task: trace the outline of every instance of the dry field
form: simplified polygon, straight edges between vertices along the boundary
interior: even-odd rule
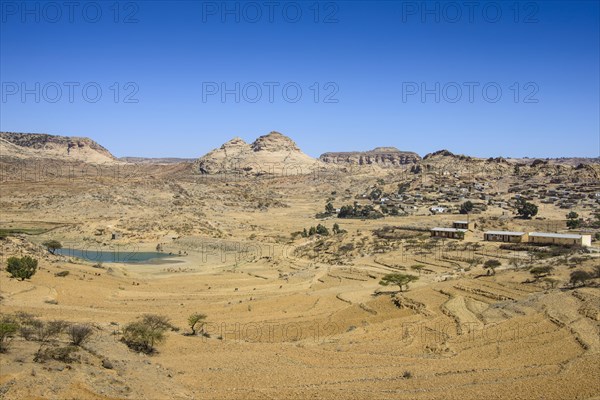
[[[0,398],[8,399],[443,399],[591,399],[600,397],[600,295],[597,278],[583,287],[571,288],[568,281],[574,266],[591,271],[598,265],[598,253],[583,255],[567,254],[541,258],[500,249],[497,243],[478,245],[484,229],[493,228],[504,211],[496,207],[474,217],[481,226],[466,242],[431,242],[426,232],[412,231],[394,238],[382,238],[373,232],[386,226],[445,227],[458,215],[417,215],[373,220],[315,219],[331,196],[337,206],[347,204],[379,178],[390,179],[386,172],[379,176],[338,174],[319,179],[304,176],[226,180],[191,175],[189,164],[135,166],[136,174],[70,177],[59,176],[36,181],[6,180],[2,184],[0,229],[26,229],[1,240],[3,265],[9,256],[30,254],[39,259],[39,270],[30,280],[19,281],[0,271],[0,304],[2,315],[27,312],[45,321],[57,320],[94,325],[94,337],[77,351],[69,363],[55,360],[33,361],[39,347],[60,348],[69,344],[65,334],[48,344],[15,336],[8,351],[0,355]],[[90,262],[49,254],[40,244],[51,238],[78,248],[109,248],[118,244],[128,251],[153,251],[159,243],[174,256],[158,263],[130,264]],[[147,313],[167,316],[175,327],[152,355],[133,352],[120,339],[124,325]],[[420,279],[403,292],[379,285],[380,278],[391,272],[418,274],[409,267],[422,264]],[[322,223],[331,230],[335,221],[347,232],[323,238],[291,238],[292,233]],[[554,265],[555,287],[534,279],[527,269],[533,265]],[[194,312],[206,313],[205,336],[190,336],[187,317]],[[564,224],[564,210],[547,206],[540,210],[544,223]],[[509,218],[502,228],[527,229],[541,222]],[[487,275],[481,263],[493,257],[502,261],[495,275]],[[111,241],[113,230],[123,235]],[[54,275],[69,270],[67,277]]]

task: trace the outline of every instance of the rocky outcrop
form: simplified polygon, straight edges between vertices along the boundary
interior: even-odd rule
[[[269,174],[274,175],[307,174],[313,172],[318,161],[303,153],[292,139],[278,132],[272,132],[260,137],[250,144],[237,137],[227,142],[217,149],[213,150],[197,160],[194,164],[194,170],[202,174],[229,174],[256,175]]]
[[[416,163],[421,160],[420,156],[413,152],[401,151],[393,147],[379,147],[372,150],[363,152],[330,152],[322,154],[319,159],[325,163],[336,164],[365,165],[377,165],[381,167],[393,167]]]

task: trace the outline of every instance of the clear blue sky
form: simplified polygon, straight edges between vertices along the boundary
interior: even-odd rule
[[[481,2],[472,10],[463,2],[425,2],[384,2],[281,2],[272,9],[264,2],[225,2],[227,11],[220,2],[120,2],[81,2],[72,10],[62,2],[2,2],[0,65],[2,88],[0,129],[4,131],[33,132],[92,137],[118,156],[198,157],[237,135],[248,141],[275,129],[291,137],[312,157],[327,151],[367,150],[379,146],[393,146],[423,154],[444,148],[454,152],[479,156],[531,157],[600,156],[599,1],[559,1],[519,2]],[[221,98],[221,83],[232,92]],[[293,103],[298,88],[302,89],[302,98]],[[236,81],[240,84],[236,103]],[[430,91],[422,98],[422,88]]]

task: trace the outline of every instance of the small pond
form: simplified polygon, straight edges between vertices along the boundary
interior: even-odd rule
[[[132,248],[114,249],[102,249],[98,248],[90,249],[83,249],[63,248],[55,251],[55,253],[60,255],[79,258],[94,262],[113,263],[140,263],[158,260],[159,259],[178,257],[175,255],[169,255],[168,253],[154,252],[148,252],[138,251]]]

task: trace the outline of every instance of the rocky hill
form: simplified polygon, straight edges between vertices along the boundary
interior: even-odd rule
[[[363,165],[376,165],[384,168],[393,167],[416,163],[421,160],[420,156],[413,152],[401,151],[393,147],[379,147],[372,150],[363,152],[330,152],[322,154],[319,159],[325,163],[338,164]]]
[[[250,144],[238,137],[227,142],[217,149],[213,150],[197,160],[194,164],[194,171],[204,174],[245,174],[249,175],[272,174],[291,174],[310,173],[320,162],[303,153],[292,139],[278,132],[272,132],[260,137]]]
[[[81,137],[70,137],[45,134],[18,133],[8,132],[0,132],[0,155],[3,157],[9,157],[21,159],[34,158],[44,158],[90,162],[97,163],[116,162],[115,157],[105,148],[89,138]]]

